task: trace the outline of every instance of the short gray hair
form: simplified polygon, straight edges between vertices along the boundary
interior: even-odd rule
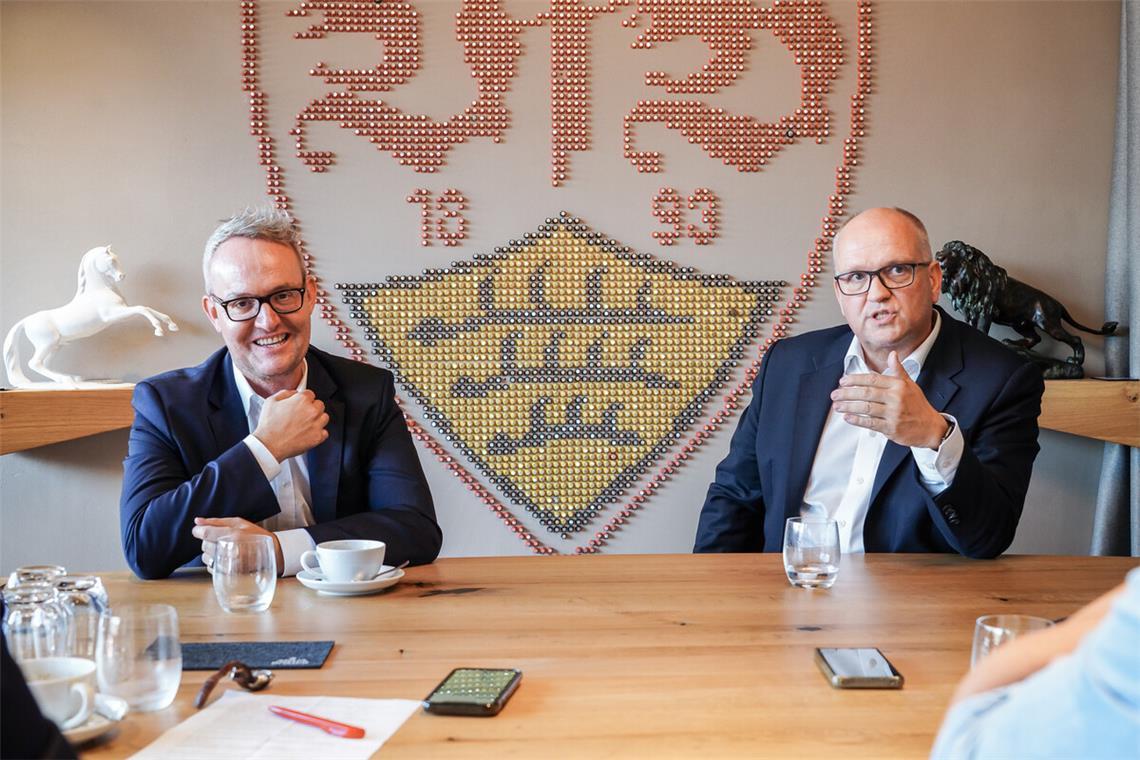
[[[205,287],[209,290],[209,270],[213,255],[220,246],[229,239],[236,237],[267,241],[286,245],[293,250],[303,273],[307,270],[301,253],[302,241],[294,219],[288,212],[271,206],[247,207],[246,209],[221,222],[207,241],[203,252],[202,268]]]

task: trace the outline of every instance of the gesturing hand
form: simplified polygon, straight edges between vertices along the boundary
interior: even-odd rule
[[[328,437],[327,426],[329,419],[324,403],[316,399],[312,391],[281,391],[266,399],[262,408],[257,427],[253,433],[279,462],[307,451],[323,442]]]
[[[831,393],[834,411],[844,414],[846,423],[879,432],[899,445],[937,449],[950,424],[927,401],[922,391],[903,369],[895,351],[889,354],[886,374],[873,373],[845,375],[840,381],[840,387]]]

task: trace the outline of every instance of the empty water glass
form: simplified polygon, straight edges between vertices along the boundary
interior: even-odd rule
[[[1054,625],[1053,621],[1046,618],[1014,614],[997,614],[979,617],[976,621],[971,654],[971,667],[975,667],[981,660],[999,647],[1025,634],[1045,629]]]
[[[25,584],[44,583],[51,585],[57,579],[66,575],[67,571],[63,566],[55,565],[30,565],[20,567],[10,574],[7,585],[7,589],[13,589]]]
[[[840,559],[840,541],[836,520],[794,517],[787,519],[784,536],[783,553],[785,572],[791,585],[804,588],[830,588],[837,581]]]
[[[13,657],[20,659],[29,659],[43,657],[65,656],[69,654],[69,638],[71,630],[70,616],[66,608],[59,603],[56,591],[53,587],[44,583],[25,582],[22,586],[3,591],[8,610],[3,623],[4,634]]]
[[[113,606],[100,617],[96,645],[97,678],[100,692],[124,699],[133,710],[151,711],[165,708],[173,702],[180,684],[182,663],[177,612],[172,606],[163,604]]]
[[[99,616],[107,609],[107,595],[100,579],[95,576],[63,576],[54,582],[60,603],[70,612],[71,626],[68,637],[68,654],[94,660]]]
[[[261,612],[268,609],[274,597],[277,577],[276,552],[273,538],[267,535],[232,534],[223,537],[216,541],[212,576],[215,594],[220,606],[227,612]]]

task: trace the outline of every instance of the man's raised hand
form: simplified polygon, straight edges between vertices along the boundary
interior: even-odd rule
[[[844,415],[844,422],[878,432],[900,445],[938,449],[949,425],[945,418],[930,405],[922,391],[902,367],[896,352],[889,353],[887,374],[872,373],[845,375],[840,379],[840,387],[832,392],[833,410]]]
[[[328,436],[327,427],[329,420],[324,404],[310,390],[300,391],[281,391],[266,399],[262,408],[257,427],[253,433],[279,462],[306,452],[326,440]]]

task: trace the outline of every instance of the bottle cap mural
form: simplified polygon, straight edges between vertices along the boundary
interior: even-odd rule
[[[240,5],[241,79],[249,104],[249,124],[271,202],[295,215],[306,234],[305,260],[318,289],[319,314],[347,355],[394,371],[412,434],[535,553],[600,552],[703,443],[735,417],[766,347],[788,333],[821,277],[833,237],[845,216],[862,150],[873,77],[873,9],[870,0],[838,5],[817,0],[595,0],[466,0],[449,3],[325,0],[280,4],[243,0]],[[746,207],[796,193],[762,183],[766,172],[813,156],[829,160],[831,179],[817,189],[815,221],[806,229],[795,214],[772,215],[801,252],[774,250]],[[405,230],[366,231],[359,211],[327,222],[328,208],[384,206],[384,219],[407,218]],[[749,90],[760,55],[795,74],[795,88]],[[640,92],[619,111],[598,108],[599,87]],[[720,249],[757,260],[745,276],[717,256]],[[527,178],[505,193],[494,184],[500,172]],[[332,190],[337,175],[354,178],[348,195],[339,199]],[[614,182],[622,186],[624,215],[613,214]],[[546,141],[545,156],[534,153],[536,136]],[[466,83],[450,76],[461,65]],[[539,196],[551,204],[534,213]]]

